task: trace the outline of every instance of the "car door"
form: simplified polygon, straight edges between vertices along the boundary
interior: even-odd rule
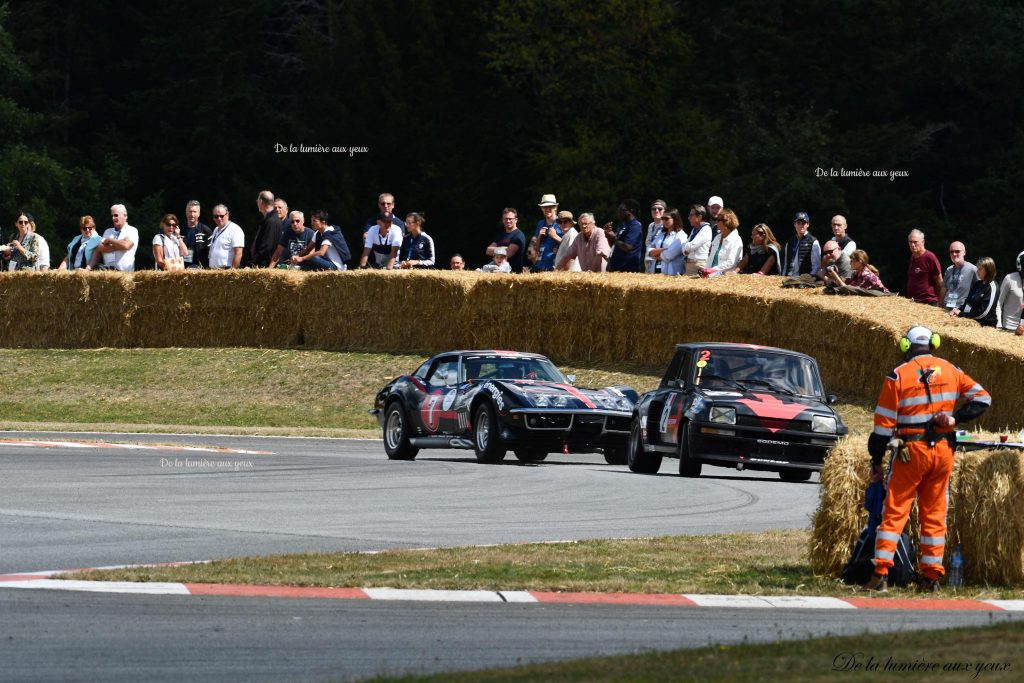
[[[425,378],[426,392],[420,406],[420,418],[425,431],[432,434],[443,434],[452,433],[458,422],[455,411],[453,409],[458,392],[460,366],[458,356],[445,356],[437,359]]]

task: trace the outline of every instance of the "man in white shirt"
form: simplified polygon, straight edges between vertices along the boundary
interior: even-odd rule
[[[102,256],[104,269],[117,270],[123,272],[133,272],[135,268],[135,255],[139,239],[138,229],[127,224],[127,214],[126,207],[122,204],[116,204],[110,207],[112,227],[105,230],[102,238],[94,252],[88,269],[96,268]]]
[[[215,227],[210,239],[209,264],[211,269],[239,268],[245,244],[245,238],[242,229],[236,224],[230,221],[229,212],[225,205],[219,204],[213,208],[212,214]]]

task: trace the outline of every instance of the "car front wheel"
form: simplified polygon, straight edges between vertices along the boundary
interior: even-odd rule
[[[624,465],[628,464],[628,458],[627,447],[623,446],[609,446],[603,448],[603,453],[606,463],[610,465]]]
[[[395,400],[387,406],[383,434],[385,450],[388,458],[392,460],[413,460],[418,453],[419,449],[412,447],[409,441],[409,424],[407,416],[403,407],[399,401]]]
[[[497,419],[493,408],[489,403],[485,402],[480,404],[476,411],[474,419],[474,448],[478,461],[484,463],[494,463],[502,461],[507,453],[501,442],[499,433]]]
[[[654,474],[658,472],[662,463],[662,454],[648,451],[643,447],[640,421],[636,420],[632,428],[627,451],[627,464],[630,470],[635,473]]]
[[[699,477],[701,473],[702,465],[699,459],[693,458],[689,444],[689,423],[684,423],[680,429],[679,461],[679,472],[680,476],[694,478]]]

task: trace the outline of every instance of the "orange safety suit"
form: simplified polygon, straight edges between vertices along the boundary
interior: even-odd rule
[[[904,440],[909,453],[909,463],[894,457],[891,463],[883,518],[877,530],[874,561],[876,574],[886,575],[893,564],[898,542],[909,516],[914,497],[918,496],[921,528],[920,549],[920,570],[927,580],[936,580],[942,577],[946,527],[948,485],[954,465],[953,448],[956,427],[937,427],[931,420],[940,413],[952,414],[959,423],[977,416],[991,405],[991,396],[968,375],[951,363],[927,353],[913,357],[890,373],[885,379],[874,415],[874,428],[869,441],[869,450],[877,463],[888,440],[894,436]],[[957,409],[959,401],[966,402]]]

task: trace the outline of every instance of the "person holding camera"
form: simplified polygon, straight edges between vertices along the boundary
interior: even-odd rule
[[[554,270],[556,253],[563,238],[564,233],[557,220],[558,204],[554,194],[545,194],[538,205],[544,216],[543,220],[538,221],[536,233],[529,246],[528,255],[533,265],[532,272],[546,272]]]
[[[835,240],[830,240],[825,243],[822,253],[821,265],[816,274],[817,279],[826,283],[830,281],[829,273],[834,273],[844,282],[852,277],[853,273],[852,267],[849,256],[843,251]]]

